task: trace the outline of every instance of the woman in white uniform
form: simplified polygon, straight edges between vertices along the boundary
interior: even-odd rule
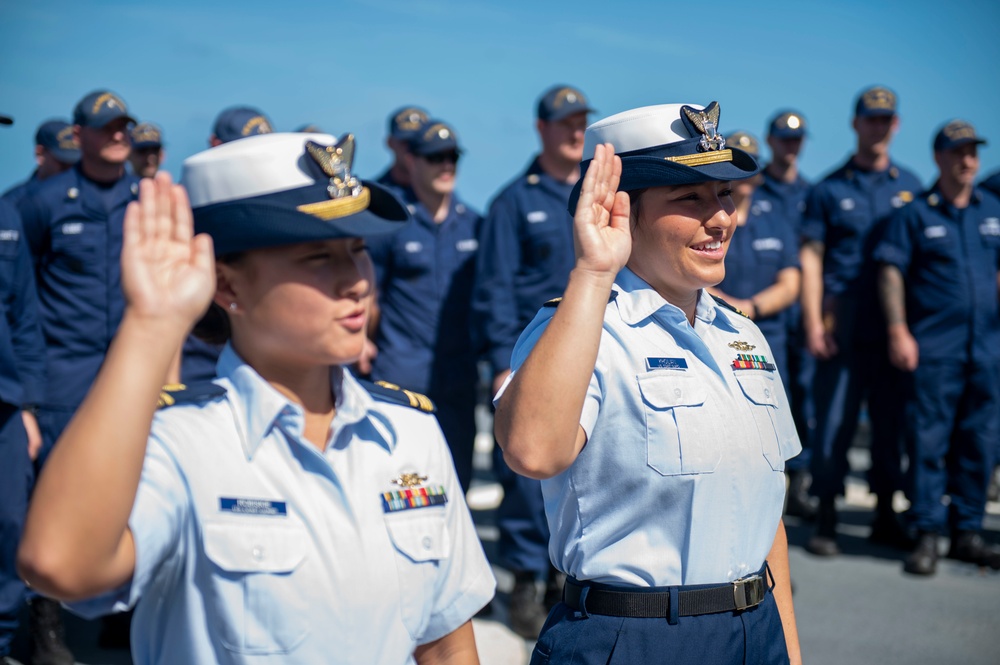
[[[122,262],[127,310],[97,381],[59,442],[36,489],[18,559],[24,578],[42,593],[70,602],[84,615],[136,607],[131,634],[136,663],[478,663],[470,618],[493,597],[494,580],[477,538],[430,402],[419,394],[357,382],[346,368],[361,354],[374,275],[363,237],[396,231],[408,218],[405,209],[384,189],[350,176],[354,141],[320,134],[271,134],[244,139],[200,153],[184,163],[185,188],[173,185],[166,174],[142,181],[140,198],[126,213]],[[160,395],[167,407],[154,414],[163,377],[190,329],[212,303],[202,327],[227,340],[214,383]]]
[[[555,566],[568,575],[563,602],[552,611],[537,644],[531,663],[799,663],[800,657],[789,583],[786,536],[781,519],[785,461],[801,449],[767,342],[750,320],[705,292],[723,278],[725,253],[736,226],[729,182],[754,176],[760,170],[752,156],[727,146],[718,132],[719,106],[706,107],[675,104],[635,109],[597,122],[586,131],[584,176],[571,197],[577,260],[562,301],[543,308],[518,341],[512,360],[513,373],[497,398],[496,435],[513,469],[541,480],[551,534],[550,555]]]

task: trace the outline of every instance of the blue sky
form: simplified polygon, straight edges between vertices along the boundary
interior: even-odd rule
[[[799,2],[547,1],[356,0],[352,3],[244,0],[240,2],[107,0],[92,2],[0,0],[0,112],[16,117],[16,125],[0,129],[0,190],[29,175],[34,129],[49,116],[69,117],[74,104],[91,89],[108,88],[122,95],[138,119],[158,122],[166,133],[168,170],[178,176],[183,158],[205,148],[215,114],[226,106],[244,103],[262,107],[279,130],[292,130],[308,121],[332,133],[354,132],[358,140],[357,172],[375,176],[390,160],[383,143],[386,115],[401,104],[419,103],[454,125],[467,152],[459,174],[459,193],[474,206],[483,208],[496,190],[524,167],[537,144],[532,117],[537,96],[552,83],[569,83],[584,90],[601,117],[644,104],[721,102],[723,133],[743,129],[760,135],[773,111],[789,106],[805,113],[811,133],[802,158],[803,173],[815,179],[846,158],[854,145],[849,124],[856,92],[873,83],[887,84],[899,93],[902,124],[894,146],[894,157],[928,182],[935,176],[929,141],[938,127],[953,116],[968,119],[993,143],[982,150],[983,175],[1000,168],[1000,43],[1000,3],[984,0]]]

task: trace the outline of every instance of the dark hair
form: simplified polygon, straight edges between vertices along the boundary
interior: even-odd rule
[[[231,330],[228,315],[225,310],[213,301],[208,309],[192,330],[192,334],[196,337],[211,344],[221,345],[227,342],[231,336]],[[236,252],[216,258],[216,263],[223,263],[229,265],[238,264],[246,254],[242,252]]]
[[[638,226],[639,219],[641,214],[643,196],[649,188],[643,188],[641,189],[632,190],[627,192],[630,200],[630,230],[634,231]]]

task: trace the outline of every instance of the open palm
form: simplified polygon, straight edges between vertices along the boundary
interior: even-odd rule
[[[584,178],[574,218],[574,242],[577,258],[577,267],[590,272],[615,275],[627,263],[631,250],[631,234],[629,226],[629,197],[627,193],[618,191],[622,168],[621,161],[610,144],[596,145],[595,154]]]
[[[129,307],[140,316],[168,320],[190,326],[201,317],[211,301],[215,288],[214,262],[211,238],[206,235],[193,236],[193,223],[191,209],[184,188],[171,182],[170,175],[160,171],[154,179],[142,179],[139,200],[130,204],[125,214],[122,258],[122,282],[124,294]]]

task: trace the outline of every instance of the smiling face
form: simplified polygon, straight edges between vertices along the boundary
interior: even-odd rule
[[[633,204],[633,213],[632,238],[632,251],[627,266],[662,295],[667,301],[679,306],[696,298],[700,289],[718,284],[725,276],[724,259],[735,224],[735,206],[731,198],[731,182],[712,181],[693,185],[658,187],[645,190]]]
[[[359,357],[363,348],[369,308],[373,292],[374,276],[373,267],[363,240],[353,238],[321,241],[248,251],[234,264],[219,264],[219,284],[215,302],[229,312],[234,348],[252,365],[279,365],[287,369],[349,364]],[[237,304],[234,312],[229,308],[233,301]]]

